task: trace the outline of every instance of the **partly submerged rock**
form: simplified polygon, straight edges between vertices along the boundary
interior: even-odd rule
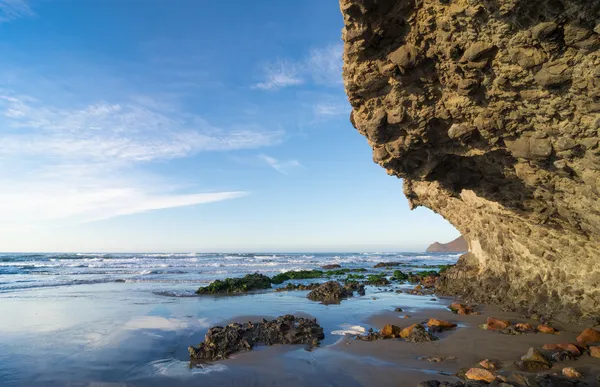
[[[600,358],[600,346],[590,346],[589,348],[590,352],[590,356],[594,357],[595,358]]]
[[[485,360],[480,361],[479,364],[481,367],[485,369],[490,371],[494,371],[498,369],[499,367],[496,363],[488,359],[483,359]]]
[[[339,303],[343,299],[348,298],[353,296],[353,291],[343,286],[337,281],[329,281],[320,285],[309,293],[307,296],[308,299],[315,301],[320,301],[326,303]]]
[[[380,334],[382,338],[393,338],[400,337],[400,334],[402,329],[394,325],[388,324],[390,325],[386,325],[381,329]]]
[[[580,356],[581,355],[581,351],[577,345],[570,343],[563,343],[559,344],[545,344],[542,348],[543,350],[554,351],[558,352],[559,351],[568,351],[572,353],[572,354],[576,356]]]
[[[425,342],[437,340],[438,338],[429,333],[421,324],[415,324],[403,329],[400,333],[400,337],[404,339],[409,342]]]
[[[328,270],[333,269],[337,269],[341,268],[341,265],[337,264],[329,264],[327,265],[321,266],[321,269]]]
[[[502,330],[506,329],[511,325],[509,321],[507,320],[501,320],[493,317],[489,317],[486,322],[485,327],[485,329],[490,330]]]
[[[557,332],[558,331],[554,328],[546,324],[541,324],[537,326],[537,330],[542,333],[549,334],[556,334]]]
[[[226,359],[234,353],[252,350],[255,345],[292,344],[306,344],[311,348],[317,346],[324,337],[323,329],[317,324],[316,319],[311,319],[285,315],[277,318],[276,320],[242,324],[236,323],[230,324],[224,327],[218,326],[210,328],[203,342],[197,347],[190,346],[188,350],[192,359],[201,360],[221,360]]]
[[[427,323],[427,326],[433,331],[441,331],[449,329],[455,328],[457,325],[448,321],[436,319],[434,318],[430,318]]]
[[[223,280],[216,280],[206,287],[201,287],[195,292],[198,294],[220,294],[243,293],[251,291],[271,288],[271,281],[269,277],[258,273],[249,274],[241,278],[227,278]]]
[[[551,363],[545,355],[540,351],[534,348],[530,348],[527,353],[527,354],[521,357],[521,360],[525,361],[542,363],[551,366]]]

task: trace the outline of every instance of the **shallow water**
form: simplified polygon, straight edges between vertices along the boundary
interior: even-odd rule
[[[296,347],[285,351],[286,355],[296,359],[308,356],[324,356],[326,347],[333,345],[342,337],[331,332],[370,327],[366,322],[371,314],[401,306],[408,311],[424,307],[443,308],[442,304],[423,297],[400,294],[368,287],[366,296],[345,300],[339,305],[324,305],[306,300],[306,291],[286,292],[266,291],[247,295],[231,296],[191,296],[198,286],[226,276],[238,276],[257,271],[272,275],[285,270],[317,268],[324,264],[338,263],[345,267],[371,267],[379,261],[402,261],[404,270],[420,270],[414,266],[445,264],[455,262],[457,255],[382,254],[197,255],[50,255],[4,255],[0,257],[0,349],[0,385],[5,386],[56,385],[93,386],[97,383],[126,383],[130,385],[212,385],[215,381],[211,374],[219,374],[234,385],[253,385],[234,382],[246,365],[226,361],[198,368],[189,366],[187,347],[199,343],[210,326],[230,321],[274,317],[284,314],[303,314],[316,317],[325,330],[326,336],[319,355],[307,355],[305,349]]]

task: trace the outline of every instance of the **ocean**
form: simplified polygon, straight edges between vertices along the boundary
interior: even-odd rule
[[[338,264],[345,268],[368,268],[370,272],[379,273],[386,270],[372,268],[378,262],[400,262],[399,270],[422,271],[427,267],[456,263],[459,254],[393,253],[195,254],[60,254],[56,253],[30,254],[0,253],[0,386],[126,386],[259,385],[286,382],[279,373],[271,375],[271,355],[261,360],[259,374],[256,367],[248,364],[259,359],[255,353],[272,353],[260,349],[223,362],[190,366],[186,347],[200,343],[209,327],[233,321],[245,321],[288,314],[314,315],[325,329],[326,337],[320,349],[308,355],[303,348],[293,348],[277,355],[277,360],[295,369],[298,377],[310,378],[315,369],[303,367],[317,355],[321,364],[340,360],[340,351],[326,350],[337,343],[345,332],[360,332],[373,327],[368,324],[370,316],[383,310],[393,311],[399,305],[409,313],[425,308],[445,308],[444,301],[395,292],[403,285],[381,288],[367,286],[367,295],[344,300],[338,305],[325,305],[307,300],[305,291],[279,292],[268,290],[240,296],[196,296],[194,290],[218,278],[235,277],[256,272],[271,275],[290,270],[313,269],[328,264]]]

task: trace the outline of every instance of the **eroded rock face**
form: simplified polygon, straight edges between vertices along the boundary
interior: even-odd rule
[[[412,207],[427,206],[448,219],[467,239],[470,252],[461,258],[457,267],[447,272],[439,283],[439,292],[461,295],[480,302],[501,303],[559,317],[598,316],[600,301],[600,0],[339,0],[344,19],[344,82],[352,108],[351,121],[373,148],[373,159],[391,174],[404,179],[404,191]]]

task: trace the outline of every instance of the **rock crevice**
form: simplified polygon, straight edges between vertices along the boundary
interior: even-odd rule
[[[598,316],[600,307],[600,1],[549,0],[339,0],[344,20],[344,83],[352,109],[351,121],[373,148],[373,159],[391,174],[404,179],[404,190],[411,207],[427,206],[451,222],[469,242],[469,252],[440,281],[440,292],[459,294],[479,301],[494,302],[558,317]]]

